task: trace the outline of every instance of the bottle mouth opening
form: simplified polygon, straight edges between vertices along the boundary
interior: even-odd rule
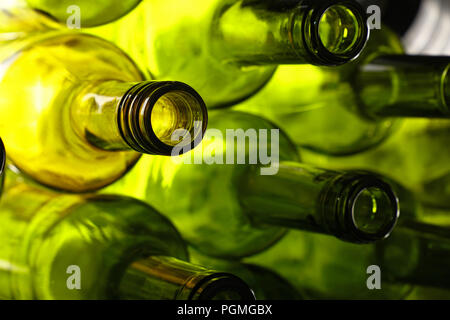
[[[377,187],[370,187],[362,189],[356,197],[353,204],[352,211],[353,222],[357,229],[368,234],[377,234],[381,231],[385,230],[391,226],[392,217],[393,216],[385,213],[392,210],[391,198],[381,189]]]
[[[324,7],[312,13],[310,25],[311,30],[305,29],[311,33],[313,40],[311,44],[313,52],[321,62],[330,65],[338,65],[346,63],[357,58],[363,49],[369,37],[369,30],[363,9],[356,3],[344,1],[341,1]]]
[[[396,225],[399,213],[398,199],[391,187],[386,183],[372,176],[368,176],[362,178],[352,189],[346,205],[346,210],[350,213],[347,217],[351,231],[363,242],[370,242],[384,239],[388,237]]]
[[[169,146],[184,145],[188,145],[202,135],[203,122],[205,121],[201,104],[196,97],[187,92],[176,90],[164,94],[159,98],[155,102],[150,115],[151,127],[157,138],[163,143]]]
[[[190,296],[189,295],[189,300],[255,300],[254,293],[246,283],[238,277],[227,273],[214,273],[204,278],[194,287]]]
[[[170,156],[176,147],[177,155],[190,151],[200,143],[206,130],[208,119],[206,105],[198,93],[188,85],[180,82],[160,81],[151,81],[138,84],[130,89],[122,100],[119,122],[119,126],[123,137],[134,150],[144,153]]]

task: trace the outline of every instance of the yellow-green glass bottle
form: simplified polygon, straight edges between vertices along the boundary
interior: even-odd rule
[[[108,23],[118,19],[126,14],[136,7],[140,2],[142,0],[98,0],[94,1],[88,0],[26,0],[29,6],[33,8],[41,11],[53,17],[60,22],[67,23],[68,19],[70,23],[72,23],[71,18],[75,19],[75,15],[80,15],[76,18],[79,19],[79,28],[96,26]]]
[[[450,223],[448,211],[441,211],[423,207],[413,199],[405,197],[404,192],[400,198],[401,213],[397,226],[388,238],[374,244],[360,245],[342,242],[322,235],[297,231],[292,231],[267,251],[244,260],[247,263],[252,263],[272,269],[289,280],[307,299],[404,299],[412,295],[414,289],[433,288],[446,291],[450,288]],[[376,271],[379,279],[371,278]],[[371,287],[378,282],[379,287]]]
[[[206,256],[191,247],[188,248],[191,262],[197,264],[218,270],[229,272],[241,278],[250,286],[254,293],[257,300],[302,300],[301,294],[285,279],[272,270],[253,264],[248,264],[233,260],[218,259]]]
[[[162,1],[144,0],[138,7],[125,17],[111,24],[86,30],[116,43],[130,55],[147,75],[163,80],[174,79],[185,82],[198,91],[205,100],[208,107],[219,107],[233,104],[254,94],[268,81],[279,64],[296,64],[339,65],[354,59],[362,49],[369,34],[365,19],[365,14],[359,5],[353,1],[304,0],[279,2],[264,0],[168,0]]]
[[[53,188],[74,192],[83,192],[100,188],[118,179],[136,162],[141,153],[170,155],[175,145],[184,144],[190,148],[195,146],[194,140],[206,129],[207,117],[205,104],[197,92],[184,83],[171,81],[144,81],[141,73],[129,57],[111,43],[96,37],[67,31],[35,31],[0,43],[0,134],[5,142],[9,158],[16,167],[39,182]],[[180,128],[191,134],[172,141],[171,134]]]
[[[361,55],[354,62],[335,68],[308,66],[280,66],[271,80],[264,88],[251,98],[235,106],[235,109],[262,115],[279,124],[298,146],[322,153],[336,155],[345,155],[360,152],[378,145],[396,130],[396,125],[401,118],[413,117],[436,118],[450,118],[450,92],[449,77],[450,57],[414,56],[405,56],[399,38],[384,25],[381,30],[372,30],[370,38]]]
[[[396,197],[390,186],[373,175],[362,172],[343,172],[331,171],[301,164],[296,148],[286,135],[265,119],[250,114],[225,110],[210,111],[209,121],[210,125],[200,146],[191,152],[178,157],[143,157],[127,175],[106,189],[106,192],[120,193],[137,197],[146,201],[170,218],[182,235],[195,249],[209,256],[235,258],[250,255],[265,249],[283,236],[288,228],[295,228],[328,234],[350,242],[371,242],[387,237],[395,224],[398,214]]]
[[[77,195],[61,194],[28,185],[9,172],[6,178],[7,187],[1,200],[0,215],[0,237],[2,244],[0,248],[0,258],[4,267],[0,268],[0,298],[12,300],[19,299],[59,300],[124,299],[147,299],[151,300],[168,299],[197,300],[214,299],[253,299],[253,292],[240,278],[228,273],[219,272],[186,262],[188,258],[187,246],[171,223],[150,206],[132,198],[109,195]]]
[[[302,153],[304,162],[328,167],[338,170],[350,169],[369,170],[374,171],[401,182],[414,193],[416,197],[429,206],[450,208],[450,120],[444,119],[406,119],[399,126],[397,131],[382,144],[370,150],[354,155],[344,157],[328,156],[304,149]]]

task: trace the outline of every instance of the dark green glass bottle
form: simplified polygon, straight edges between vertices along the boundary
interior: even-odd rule
[[[67,0],[26,0],[27,2],[32,8],[37,9],[50,15],[60,22],[66,23],[69,18],[70,20],[71,15],[79,15],[80,28],[96,26],[111,22],[125,15],[137,6],[141,0]]]
[[[312,299],[403,299],[409,297],[415,287],[421,290],[425,288],[450,289],[450,221],[448,212],[434,210],[420,206],[414,207],[414,200],[407,202],[405,197],[400,197],[401,214],[398,225],[389,238],[373,244],[359,246],[316,234],[292,231],[278,243],[264,253],[248,258],[245,262],[258,264],[272,269],[286,278],[307,298]],[[374,266],[379,268],[379,289],[369,286],[374,284]],[[414,208],[414,212],[408,211]]]
[[[33,187],[22,182],[20,177],[13,178],[14,173],[8,172],[6,189],[1,201],[0,216],[0,237],[1,241],[0,252],[0,299],[175,299],[192,300],[215,299],[253,299],[253,293],[245,283],[237,277],[227,273],[218,272],[185,262],[188,256],[184,241],[170,222],[145,203],[131,198],[109,195],[64,195]]]
[[[276,1],[264,0],[169,0],[159,1],[145,0],[130,14],[113,23],[86,31],[101,36],[114,42],[127,52],[148,75],[160,80],[175,79],[187,83],[200,93],[209,107],[227,106],[250,96],[256,92],[270,79],[278,64],[299,64],[338,65],[352,60],[360,53],[367,39],[368,30],[364,13],[356,2],[344,0],[335,1],[323,0]]]
[[[373,175],[362,172],[343,172],[331,171],[301,164],[296,148],[284,134],[271,123],[264,119],[253,115],[225,110],[217,110],[210,113],[210,125],[200,147],[180,157],[143,157],[124,178],[107,188],[105,192],[120,193],[137,197],[146,201],[170,218],[187,241],[198,250],[205,254],[220,257],[240,257],[253,254],[266,248],[282,237],[288,227],[329,234],[351,242],[370,242],[385,238],[394,227],[398,214],[396,197],[389,185]]]
[[[450,118],[450,88],[449,81],[450,57],[414,56],[405,56],[399,38],[384,25],[381,30],[373,30],[367,45],[356,61],[337,68],[330,68],[311,66],[281,66],[267,85],[253,97],[235,106],[236,110],[245,111],[264,116],[280,125],[298,146],[322,153],[336,155],[345,155],[360,152],[373,147],[385,140],[391,133],[397,129],[396,125],[402,118],[413,117],[436,118]]]
[[[446,208],[450,209],[450,120],[444,119],[407,119],[399,126],[397,131],[384,143],[368,151],[355,155],[343,157],[328,156],[302,149],[303,162],[327,167],[338,170],[348,170],[353,169],[374,171],[401,182],[421,201],[430,206]]]
[[[0,133],[8,150],[8,157],[18,168],[41,183],[53,188],[73,192],[84,192],[99,189],[121,177],[137,161],[141,153],[156,154],[170,156],[173,149],[179,143],[195,146],[194,139],[206,129],[207,121],[206,105],[196,91],[184,83],[173,81],[144,81],[141,72],[128,56],[111,43],[94,36],[67,31],[38,31],[19,35],[7,41],[0,41]],[[171,140],[171,134],[178,129],[186,129],[192,139]]]
[[[299,292],[285,279],[272,270],[253,264],[247,264],[234,260],[230,260],[218,259],[206,256],[189,246],[189,254],[191,262],[202,265],[207,267],[232,273],[244,280],[251,287],[255,294],[256,300],[301,300],[302,298]]]

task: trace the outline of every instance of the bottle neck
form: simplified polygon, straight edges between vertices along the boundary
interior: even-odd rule
[[[426,286],[450,289],[450,279],[449,275],[450,265],[450,239],[448,226],[446,227],[421,222],[413,220],[406,220],[393,232],[390,238],[385,241],[380,242],[377,247],[377,253],[382,262],[381,269],[386,275],[390,281]]]
[[[397,198],[390,186],[373,175],[366,173],[351,172],[343,173],[314,168],[300,164],[281,161],[277,175],[260,175],[258,170],[251,170],[241,185],[240,196],[241,203],[249,214],[254,223],[258,223],[276,225],[332,235],[344,240],[357,243],[366,243],[382,239],[388,236],[394,227],[398,217],[398,211]]]
[[[211,27],[213,47],[217,56],[222,57],[225,61],[246,65],[275,64],[291,64],[340,65],[352,60],[357,57],[362,50],[368,38],[369,31],[367,27],[365,15],[360,6],[352,1],[305,0],[285,1],[280,2],[260,0],[243,0],[229,2],[217,11]]]
[[[377,58],[360,68],[355,78],[355,86],[360,102],[360,111],[363,115],[371,118],[388,117],[411,117],[450,118],[450,57],[391,55],[385,55]]]
[[[70,111],[71,125],[79,137],[93,146],[105,150],[133,150],[143,153],[162,155],[170,155],[175,147],[182,149],[179,153],[188,151],[196,146],[201,140],[206,129],[207,121],[207,113],[205,104],[199,95],[190,87],[180,82],[156,81],[133,83],[114,81],[89,83],[81,88],[72,104]]]
[[[250,288],[239,278],[230,274],[215,272],[171,257],[155,256],[133,262],[126,270],[119,287],[119,299],[150,300],[166,300],[170,299],[181,300],[254,300],[254,295]]]

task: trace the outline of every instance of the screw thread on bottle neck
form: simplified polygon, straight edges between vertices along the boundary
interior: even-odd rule
[[[367,243],[381,240],[389,236],[396,224],[399,216],[399,212],[398,199],[391,186],[380,179],[373,174],[362,172],[351,172],[339,176],[328,184],[321,195],[320,204],[324,225],[330,233],[341,239],[358,243]],[[334,215],[330,215],[329,212],[334,212]]]
[[[159,81],[150,81],[137,84],[128,90],[120,102],[118,119],[119,129],[123,138],[130,147],[138,152],[159,155],[171,155],[175,147],[183,146],[181,151],[185,152],[195,147],[200,141],[206,129],[208,117],[205,104],[197,92],[187,85],[181,82]]]

